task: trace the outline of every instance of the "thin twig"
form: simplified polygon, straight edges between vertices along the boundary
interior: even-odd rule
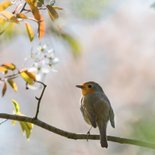
[[[4,113],[0,113],[0,118],[3,118],[13,120],[28,122],[38,126],[47,130],[54,133],[67,138],[77,140],[85,140],[89,139],[94,140],[99,140],[99,135],[89,135],[89,136],[86,134],[78,134],[70,132],[65,131],[50,125],[38,119],[33,118],[24,116],[8,114]],[[122,144],[129,144],[144,147],[148,148],[155,149],[155,143],[151,143],[138,140],[130,139],[126,138],[122,138],[113,136],[107,136],[108,141],[116,142]]]
[[[20,73],[19,72],[17,73],[13,73],[15,74],[5,76],[4,78],[7,79],[13,79],[17,78]]]
[[[24,13],[28,13],[33,11],[29,9],[24,9],[26,8],[23,9]],[[44,7],[39,7],[38,10],[46,10],[48,8]]]
[[[37,119],[39,113],[40,105],[44,92],[47,86],[47,85],[40,81],[35,81],[38,83],[40,83],[43,87],[40,97],[36,97],[36,98],[38,101],[37,107],[36,114],[34,118]]]
[[[1,78],[0,77],[0,81],[5,81],[7,79],[14,79],[18,77],[19,73],[13,73],[15,74],[8,75]]]
[[[9,120],[7,119],[3,120],[1,123],[0,121],[0,125],[1,125]]]
[[[20,13],[23,12],[27,4],[26,2],[25,2],[21,10],[20,9]]]
[[[38,23],[38,20],[34,19],[36,18],[27,17],[27,19],[35,22]]]
[[[44,7],[40,7],[37,9],[42,10],[46,10],[48,8]]]

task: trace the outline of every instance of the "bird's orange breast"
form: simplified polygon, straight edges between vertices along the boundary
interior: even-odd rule
[[[82,89],[82,95],[85,96],[89,94],[93,94],[94,93],[94,89],[89,89],[85,87]]]

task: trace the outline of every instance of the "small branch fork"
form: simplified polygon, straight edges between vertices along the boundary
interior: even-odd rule
[[[35,81],[38,83],[42,85],[43,87],[40,97],[35,97],[37,101],[38,100],[37,108],[36,113],[34,119],[37,119],[38,117],[40,106],[41,101],[44,94],[45,90],[47,86],[47,85],[40,81]]]
[[[94,135],[82,134],[78,134],[70,132],[65,131],[63,130],[50,125],[38,119],[33,118],[24,116],[8,114],[4,113],[0,113],[0,118],[11,120],[14,120],[28,122],[38,126],[44,129],[59,135],[70,139],[79,140],[85,140],[89,139],[94,140],[99,140],[99,135]],[[142,141],[131,139],[123,138],[112,136],[107,136],[108,141],[116,142],[122,144],[129,144],[144,147],[148,148],[155,149],[155,144]]]
[[[25,2],[20,12],[21,14],[22,12],[23,11],[24,11],[27,4],[26,2]]]

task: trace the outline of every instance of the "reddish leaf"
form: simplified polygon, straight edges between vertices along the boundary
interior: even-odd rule
[[[38,23],[38,38],[40,38],[41,39],[44,35],[45,32],[45,28],[43,16],[41,16],[41,19]]]
[[[7,89],[7,85],[5,81],[3,86],[2,93],[2,98],[5,94]]]
[[[0,66],[0,72],[7,73],[9,71],[4,67]]]
[[[16,66],[12,63],[8,63],[4,64],[1,66],[9,70],[15,70],[16,68]]]
[[[20,13],[16,15],[17,18],[26,19],[27,19],[27,16],[25,14],[21,13]]]
[[[38,22],[38,37],[41,38],[43,37],[45,29],[44,24],[44,19],[42,15],[40,14],[39,10],[35,4],[36,4],[35,1],[31,0],[26,0],[26,1],[29,5],[32,13],[34,17]]]
[[[26,0],[26,2],[35,6],[37,6],[37,4],[38,0]]]
[[[26,0],[26,1],[29,5],[32,13],[35,19],[39,21],[41,20],[41,16],[39,10],[35,4],[34,1],[30,0]]]

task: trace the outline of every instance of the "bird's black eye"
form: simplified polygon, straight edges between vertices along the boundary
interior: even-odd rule
[[[91,86],[89,83],[88,88],[92,88],[92,84]]]

